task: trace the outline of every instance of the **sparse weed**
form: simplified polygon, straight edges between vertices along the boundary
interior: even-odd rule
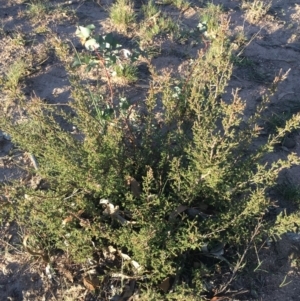
[[[268,3],[264,2],[266,1],[258,0],[251,1],[245,0],[243,0],[241,8],[242,7],[246,12],[246,19],[251,23],[256,23],[260,21],[266,14],[270,8],[271,6],[271,1]]]
[[[249,58],[244,56],[240,56],[232,55],[231,59],[232,59],[233,64],[238,65],[236,66],[241,66],[245,67],[246,66],[250,66],[250,67],[254,65],[254,62]]]
[[[69,45],[62,40],[54,34],[50,32],[49,37],[49,43],[53,48],[57,56],[61,61],[65,63],[69,62],[71,58],[70,55],[70,49]]]
[[[109,15],[113,26],[117,28],[117,30],[121,31],[122,32],[127,32],[129,28],[133,25],[136,19],[136,15],[133,8],[133,3],[129,0],[117,0],[117,2],[112,5],[109,11]]]
[[[11,39],[12,45],[19,46],[25,46],[28,42],[24,34],[23,34],[19,31],[17,31],[12,34],[12,41]]]
[[[239,31],[236,35],[234,39],[234,42],[238,44],[239,47],[244,46],[248,40],[246,36],[244,31]]]
[[[242,30],[243,31],[239,31],[235,36],[232,42],[232,46],[233,51],[238,55],[236,56],[240,56],[243,52],[246,46],[246,44],[248,41],[248,40],[245,35],[244,31]]]
[[[124,63],[126,64],[120,64],[115,66],[114,69],[114,74],[112,74],[123,81],[123,82],[128,83],[132,83],[138,80],[137,74],[138,70],[136,66],[133,65],[128,63]]]
[[[211,3],[207,5],[207,7],[203,13],[200,17],[200,22],[198,26],[198,28],[202,31],[203,31],[205,36],[211,38],[216,38],[219,33],[220,29],[219,24],[219,17],[222,11],[222,9],[220,5],[215,5]]]
[[[189,8],[190,6],[190,2],[185,0],[171,0],[171,4],[172,4],[176,7],[181,10],[185,10]]]
[[[155,4],[153,0],[151,0],[147,2],[147,4],[142,5],[141,9],[146,20],[154,16],[159,13],[159,8]]]
[[[287,121],[291,118],[293,114],[290,112],[286,110],[280,113],[272,112],[270,117],[267,118],[266,123],[266,127],[269,132],[270,130],[270,133],[277,133],[279,128],[280,128],[284,127]]]
[[[153,39],[156,36],[160,34],[166,34],[168,33],[172,35],[176,34],[179,30],[179,28],[177,24],[172,20],[172,18],[164,16],[159,10],[158,12],[153,15],[147,19],[145,21],[141,26],[139,32],[139,36],[142,43],[142,44],[146,43],[150,43]],[[149,14],[149,12],[154,13],[155,11],[152,7],[150,11],[148,11],[146,7],[145,10],[146,14]]]
[[[12,64],[6,73],[4,78],[2,80],[4,89],[9,91],[10,96],[17,96],[20,92],[20,83],[21,81],[24,77],[26,73],[27,64],[26,63],[23,59],[18,59],[17,61]]]
[[[171,5],[169,4],[173,5],[180,10],[185,10],[189,8],[190,4],[190,2],[185,0],[162,0],[161,3],[163,3],[165,5]]]
[[[45,34],[49,32],[49,31],[48,27],[44,25],[42,25],[38,26],[38,27],[34,29],[34,32],[37,34]]]
[[[48,1],[38,0],[34,0],[29,3],[28,6],[27,14],[30,18],[39,20],[43,19],[48,12],[49,10],[48,5]]]

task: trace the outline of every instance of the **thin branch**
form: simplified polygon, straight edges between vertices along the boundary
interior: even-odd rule
[[[261,219],[258,224],[256,226],[254,230],[250,240],[247,246],[242,255],[236,264],[233,270],[233,272],[228,282],[222,286],[221,287],[219,290],[217,290],[216,294],[219,294],[225,291],[234,279],[243,262],[244,262],[245,257],[249,250],[254,240],[258,233],[261,226],[262,226]]]
[[[113,91],[111,83],[110,76],[107,69],[105,65],[105,62],[103,58],[98,51],[95,50],[95,52],[99,60],[105,71],[108,82],[109,87],[110,91],[110,98],[111,96],[110,103],[112,107],[113,105]]]

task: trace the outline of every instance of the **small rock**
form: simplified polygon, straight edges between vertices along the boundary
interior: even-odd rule
[[[296,145],[296,143],[294,139],[287,137],[286,137],[282,143],[283,146],[288,148],[290,149],[295,147]]]

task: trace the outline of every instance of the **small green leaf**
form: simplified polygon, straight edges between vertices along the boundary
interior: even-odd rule
[[[73,63],[72,63],[71,67],[74,68],[81,65],[81,61],[77,58],[75,58]]]
[[[86,41],[85,44],[85,48],[90,51],[93,51],[99,48],[99,44],[97,43],[96,39],[90,39]]]
[[[79,26],[77,30],[76,31],[76,35],[79,37],[87,39],[90,35],[91,31],[92,30],[86,27]]]
[[[115,55],[110,55],[108,58],[108,59],[111,64],[115,64],[117,59]]]
[[[99,36],[96,37],[96,41],[100,44],[104,43],[104,41],[105,41],[103,37],[99,35]]]
[[[87,55],[85,55],[84,57],[83,55],[82,62],[85,64],[89,64],[89,63],[91,59],[91,57]]]
[[[94,30],[95,29],[95,25],[91,24],[89,25],[88,25],[85,27],[91,30]]]
[[[89,65],[86,66],[85,71],[86,72],[90,72],[93,66],[89,64]]]
[[[131,106],[130,105],[126,98],[121,98],[120,101],[120,109],[123,110],[129,110],[127,109]]]
[[[119,46],[121,45],[118,45],[117,40],[113,37],[112,33],[110,33],[106,35],[105,38],[104,37],[106,43],[110,44],[110,47],[114,49],[118,46],[117,45]]]
[[[107,108],[102,111],[101,110],[102,115],[102,119],[107,120],[109,120],[113,114],[114,112],[114,110],[113,109],[108,107],[109,108]]]

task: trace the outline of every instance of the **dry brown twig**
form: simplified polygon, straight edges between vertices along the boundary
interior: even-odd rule
[[[229,280],[216,291],[215,295],[225,292],[225,291],[234,279],[238,271],[241,267],[244,261],[245,257],[254,241],[255,237],[257,236],[262,225],[262,220],[260,219],[253,232],[249,242],[242,255],[238,261],[237,262],[232,272],[232,274]]]

